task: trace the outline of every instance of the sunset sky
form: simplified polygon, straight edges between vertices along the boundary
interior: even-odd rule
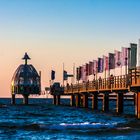
[[[31,62],[39,72],[40,69],[42,72],[42,90],[45,86],[49,86],[50,74],[51,69],[56,70],[56,81],[62,81],[62,64],[65,63],[65,69],[70,73],[72,73],[73,62],[77,66],[84,64],[104,54],[106,55],[110,52],[112,52],[116,49],[120,50],[122,46],[129,47],[129,42],[137,43],[140,36],[140,0],[0,0],[0,61],[1,65],[0,80],[0,97],[10,97],[10,83],[14,72],[19,65],[24,62],[21,59],[26,51],[31,58],[30,64]]]

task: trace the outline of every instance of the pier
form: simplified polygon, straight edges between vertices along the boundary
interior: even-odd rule
[[[111,95],[113,92],[116,99],[116,113],[119,114],[123,113],[124,104],[124,100],[128,97],[129,99],[129,92],[133,92],[134,94],[134,96],[132,96],[133,102],[134,100],[135,110],[135,115],[139,120],[140,118],[140,70],[139,68],[135,68],[129,70],[128,74],[119,76],[115,76],[101,79],[93,79],[93,81],[88,81],[83,83],[79,83],[65,86],[63,92],[57,93],[59,92],[55,92],[55,90],[51,91],[51,93],[53,96],[53,102],[55,105],[59,105],[61,96],[70,96],[70,105],[73,106],[79,107],[82,105],[83,108],[88,108],[88,104],[89,96],[92,101],[92,109],[94,110],[98,110],[98,101],[100,96],[102,100],[102,111],[107,112],[110,110],[108,109],[112,107],[109,106],[109,102],[111,97],[110,93]]]

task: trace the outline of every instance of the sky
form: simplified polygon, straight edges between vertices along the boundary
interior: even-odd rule
[[[0,97],[11,97],[10,89],[11,79],[15,70],[20,64],[24,63],[21,59],[26,51],[31,58],[30,63],[33,64],[37,71],[42,71],[42,90],[44,90],[44,87],[49,86],[50,74],[51,69],[54,69],[56,72],[56,81],[62,81],[62,67],[64,62],[66,70],[71,74],[73,70],[73,66],[74,62],[76,67],[84,64],[103,55],[106,55],[110,52],[114,52],[115,49],[120,50],[122,46],[125,47],[129,47],[129,42],[137,43],[140,36],[140,0],[0,0],[0,62],[1,66],[0,79]]]

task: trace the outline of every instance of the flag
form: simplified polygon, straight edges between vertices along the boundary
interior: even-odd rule
[[[122,61],[122,66],[127,66],[128,64],[128,48],[122,47],[122,59],[121,63]]]
[[[79,69],[79,81],[82,77],[82,66],[80,66]]]
[[[76,68],[76,78],[78,82],[80,79],[79,72],[80,74],[80,68]]]
[[[137,44],[135,44],[131,43],[130,46],[130,51],[131,49],[130,54],[130,67],[128,68],[136,68],[137,60]]]
[[[98,61],[97,60],[93,60],[93,74],[96,74],[98,69]]]
[[[112,53],[109,53],[109,69],[114,69],[115,67],[115,57],[113,56],[116,56]]]
[[[116,50],[115,51],[115,68],[117,68],[121,66],[121,52]]]
[[[87,81],[86,70],[86,65],[83,65],[82,68],[82,79],[83,81]]]
[[[101,58],[101,72],[105,71],[104,70],[104,60],[105,59]]]
[[[106,70],[104,71],[109,70],[109,57],[105,56],[103,56],[104,62],[104,70]]]
[[[81,67],[81,80],[83,80],[83,76],[84,70],[82,69],[84,69],[82,65]]]
[[[63,73],[63,80],[67,80],[68,78],[67,73],[68,72],[64,70]]]
[[[77,81],[81,80],[82,76],[82,67],[81,66],[77,68],[76,71],[76,77]]]
[[[72,74],[68,74],[67,71],[64,70],[63,73],[63,80],[68,80],[68,77],[73,77],[73,75]]]
[[[54,80],[55,78],[55,71],[53,69],[51,72],[51,80]]]
[[[86,76],[90,75],[89,74],[89,65],[90,64],[86,63]]]
[[[89,64],[89,75],[92,75],[93,73],[93,62],[90,61]]]
[[[98,58],[98,72],[101,73],[103,72],[103,58]]]
[[[75,75],[71,74],[67,74],[67,77],[73,77]]]

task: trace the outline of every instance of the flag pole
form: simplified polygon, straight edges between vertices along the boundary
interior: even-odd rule
[[[64,86],[64,62],[63,64],[63,88]]]
[[[42,77],[41,72],[40,70],[39,73],[40,81],[39,79],[40,85],[40,93],[41,91],[41,75]]]
[[[108,77],[110,77],[110,63],[109,61],[109,66],[108,73]]]
[[[98,73],[97,70],[98,72],[98,67],[96,65],[96,81],[98,78]]]
[[[72,80],[73,78],[72,83],[73,85],[75,82],[75,63],[73,63],[73,77]]]
[[[125,77],[127,74],[127,64],[128,66],[127,61],[127,56],[125,59]]]
[[[105,69],[105,80],[106,78],[106,67]]]

